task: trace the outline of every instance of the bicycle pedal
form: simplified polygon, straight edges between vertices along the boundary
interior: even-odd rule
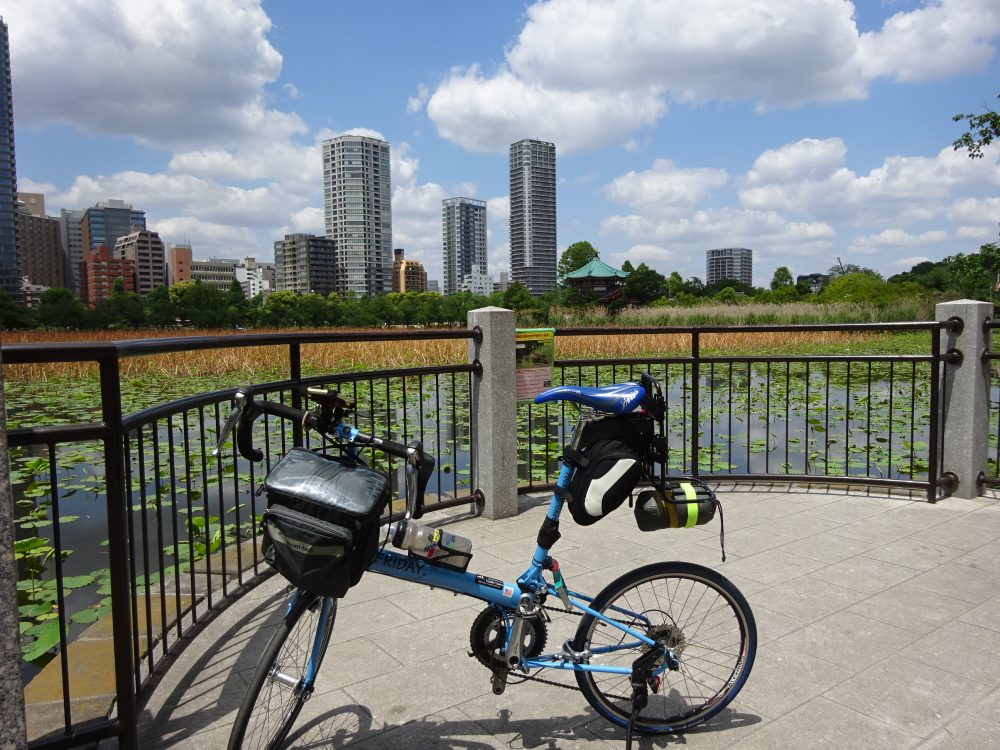
[[[502,695],[505,691],[507,684],[507,674],[504,672],[494,672],[491,682],[492,684],[492,692],[496,695]]]

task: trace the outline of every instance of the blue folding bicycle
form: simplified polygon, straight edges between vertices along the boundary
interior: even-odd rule
[[[399,538],[399,524],[381,525],[381,544],[365,560],[368,571],[469,596],[487,603],[470,628],[470,652],[489,672],[494,694],[503,694],[509,679],[537,679],[536,672],[548,669],[573,671],[583,696],[600,715],[626,730],[626,741],[630,747],[633,732],[652,734],[682,733],[719,713],[741,690],[753,668],[757,639],[755,620],[746,599],[730,581],[710,568],[687,562],[667,561],[641,566],[615,579],[595,596],[567,588],[560,565],[549,553],[559,537],[559,520],[565,504],[575,502],[569,488],[583,461],[565,458],[528,567],[512,582],[495,579],[390,548],[386,540]],[[228,748],[280,748],[314,687],[333,628],[339,598],[297,588],[255,671],[235,721]],[[351,407],[334,392],[309,391],[320,406],[309,412],[254,398],[241,390],[219,445],[236,428],[237,447],[244,456],[260,460],[252,445],[252,422],[262,412],[288,418],[333,438],[350,457],[366,446],[405,459],[406,511],[402,524],[422,515],[423,491],[433,463],[416,442],[407,446],[366,434],[342,422]],[[590,425],[621,416],[663,412],[659,384],[645,373],[641,382],[591,388],[558,386],[540,394],[535,402],[567,400],[585,407],[565,454],[579,460],[580,439]],[[580,615],[578,628],[554,651],[546,651],[550,609]],[[678,494],[682,508],[695,480],[686,480]],[[694,524],[690,517],[679,525],[672,504],[670,522],[660,527]],[[698,491],[714,500],[712,492],[698,483]]]

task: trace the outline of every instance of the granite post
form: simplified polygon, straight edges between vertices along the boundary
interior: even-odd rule
[[[942,354],[954,349],[962,353],[961,360],[958,364],[945,363],[945,386],[941,395],[941,406],[944,417],[942,428],[942,471],[954,473],[958,478],[958,485],[951,494],[963,498],[973,498],[982,494],[978,476],[987,469],[989,397],[990,391],[989,362],[983,360],[982,355],[988,350],[990,338],[983,325],[992,314],[993,307],[990,303],[970,300],[959,300],[936,305],[936,317],[940,322],[954,317],[962,320],[963,325],[960,334],[943,329],[940,334]]]
[[[19,621],[16,594],[17,573],[13,550],[14,537],[13,522],[13,505],[10,481],[3,387],[2,360],[0,363],[0,748],[7,750],[27,748],[24,701],[20,670]]]
[[[484,515],[492,520],[514,516],[518,514],[515,373],[515,312],[497,307],[487,307],[468,312],[468,328],[482,330],[481,340],[469,342],[469,362],[480,364],[481,370],[472,377],[471,401],[472,415],[471,453],[474,464],[473,489],[482,491],[485,497]]]

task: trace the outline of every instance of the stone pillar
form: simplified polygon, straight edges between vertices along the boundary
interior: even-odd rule
[[[13,750],[27,747],[23,691],[20,671],[19,622],[16,593],[17,572],[13,552],[14,533],[13,526],[13,506],[10,482],[3,387],[2,364],[0,360],[0,748]]]
[[[945,418],[942,427],[942,467],[944,472],[953,472],[958,478],[958,487],[950,494],[963,498],[974,498],[980,494],[977,478],[987,467],[990,391],[989,363],[983,361],[982,354],[988,350],[990,337],[983,327],[984,322],[992,316],[993,306],[989,303],[970,300],[959,300],[936,305],[936,317],[940,322],[956,316],[964,322],[961,334],[941,330],[941,350],[944,354],[953,348],[962,353],[962,361],[958,365],[945,363],[945,386],[941,394],[941,407]]]
[[[469,341],[469,362],[482,364],[481,375],[473,375],[471,396],[472,420],[471,453],[474,464],[473,489],[482,491],[485,496],[485,516],[492,520],[514,516],[518,513],[517,490],[517,461],[515,372],[515,312],[497,307],[487,307],[468,312],[468,327],[482,329],[482,342]]]

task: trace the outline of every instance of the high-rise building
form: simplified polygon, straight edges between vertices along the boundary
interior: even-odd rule
[[[30,193],[22,191],[17,191],[17,198],[19,210],[26,211],[30,214],[37,217],[45,217],[45,206],[44,195],[40,193]]]
[[[340,293],[352,292],[357,295],[383,294],[391,290],[392,247],[391,189],[390,176],[390,148],[387,142],[374,138],[356,135],[343,135],[323,142],[325,234],[334,243],[338,276],[336,291]],[[281,282],[279,277],[278,288],[282,290]]]
[[[135,269],[133,261],[126,258],[115,258],[111,249],[105,246],[100,246],[92,250],[87,248],[84,252],[84,260],[81,272],[82,292],[81,297],[90,307],[94,307],[100,302],[109,299],[115,279],[121,278],[126,292],[135,292]]]
[[[100,202],[84,211],[81,222],[83,248],[94,250],[101,245],[113,248],[119,237],[130,234],[134,227],[146,229],[145,211],[134,209],[132,205],[116,199]]]
[[[535,296],[554,290],[556,284],[557,248],[556,225],[556,153],[554,144],[536,140],[526,139],[510,145],[509,154],[510,186],[510,219],[511,273],[512,281],[521,283]]]
[[[315,293],[325,296],[332,292],[338,291],[344,286],[338,282],[341,269],[338,263],[337,243],[333,239],[307,234],[291,234],[274,243],[274,252],[276,272],[275,290],[280,291],[292,291],[300,294]]]
[[[233,281],[237,280],[236,269],[240,265],[240,261],[236,259],[211,258],[207,260],[193,260],[190,264],[190,280],[213,286],[223,292],[228,292]]]
[[[268,273],[269,270],[273,272],[275,264],[263,263],[259,262],[255,257],[245,257],[243,264],[236,267],[236,279],[240,283],[246,298],[251,299],[259,294],[267,295],[273,288],[273,273]]]
[[[745,248],[718,248],[708,250],[706,254],[706,285],[710,285],[719,281],[726,279],[752,285],[752,250]]]
[[[478,283],[478,277],[487,277],[486,202],[469,198],[457,197],[442,200],[442,234],[444,269],[444,295],[452,294],[472,287]]]
[[[170,243],[167,248],[167,272],[169,285],[172,286],[182,281],[188,281],[192,280],[192,249],[190,245],[182,244],[176,244]]]
[[[405,259],[405,252],[403,248],[395,248],[394,253],[394,259],[392,277],[392,291],[400,293],[425,291],[427,286],[427,278],[425,269],[419,261]]]
[[[19,259],[17,253],[17,234],[18,228],[16,160],[15,155],[13,104],[8,27],[0,17],[0,286],[17,299],[22,281]]]
[[[60,227],[61,241],[64,254],[64,262],[66,285],[73,292],[82,296],[82,288],[80,273],[84,262],[82,221],[84,213],[82,210],[72,210],[62,209],[60,215]]]
[[[65,276],[64,261],[60,237],[60,223],[58,219],[36,215],[22,208],[18,214],[18,254],[21,260],[22,279],[27,278],[30,284],[45,287],[65,287]]]
[[[131,259],[135,270],[135,290],[140,297],[150,293],[154,287],[166,285],[165,258],[164,245],[157,232],[133,227],[133,231],[126,235],[118,238],[113,249],[114,257]]]

